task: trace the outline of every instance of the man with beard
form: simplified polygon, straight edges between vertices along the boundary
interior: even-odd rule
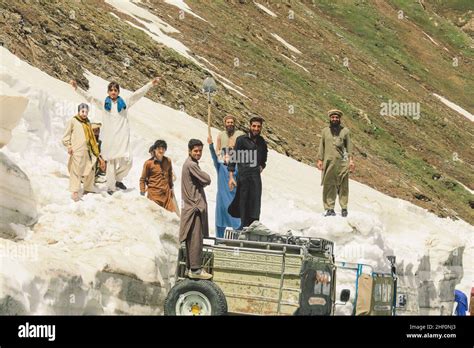
[[[341,126],[342,111],[334,109],[327,112],[330,119],[329,127],[324,128],[321,134],[317,165],[318,169],[322,171],[321,182],[323,186],[323,202],[326,212],[325,216],[336,216],[334,211],[336,196],[339,196],[339,203],[342,209],[341,214],[345,218],[348,214],[347,207],[348,203],[349,187],[349,172],[353,172],[355,168],[352,153],[352,146],[350,138],[350,133],[348,128]]]
[[[236,185],[237,187],[236,195],[228,209],[229,214],[236,218],[241,218],[241,225],[239,229],[249,226],[254,221],[259,220],[260,214],[262,189],[261,174],[266,165],[268,151],[266,142],[260,134],[262,129],[263,122],[263,118],[256,116],[251,118],[250,123],[250,128],[248,133],[237,138],[233,153],[239,158],[236,160],[231,160],[228,165],[229,175],[229,189],[232,191]],[[239,174],[237,184],[234,178],[235,167],[237,163]]]
[[[236,230],[240,227],[241,223],[240,219],[232,217],[228,212],[228,208],[235,197],[236,189],[230,191],[228,185],[230,175],[229,174],[228,166],[230,159],[229,148],[226,147],[222,148],[220,156],[222,160],[219,160],[214,148],[212,136],[208,136],[208,143],[212,159],[217,172],[217,189],[215,215],[215,233],[217,238],[224,238],[225,230],[227,227],[231,227]],[[233,174],[234,178],[238,175],[236,170]]]
[[[235,121],[236,123],[235,117],[231,115],[227,115],[223,119],[225,130],[219,133],[217,137],[216,153],[220,156],[222,148],[233,148],[235,145],[236,139],[240,136],[244,134],[241,130],[235,130]]]

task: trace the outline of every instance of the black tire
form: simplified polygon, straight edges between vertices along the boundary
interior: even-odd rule
[[[204,298],[208,300],[211,308],[211,312],[210,315],[217,316],[227,315],[227,302],[224,294],[220,288],[214,283],[208,280],[197,280],[185,279],[180,281],[173,286],[165,299],[164,308],[164,315],[182,315],[176,312],[176,306],[181,296],[189,292],[197,293]]]

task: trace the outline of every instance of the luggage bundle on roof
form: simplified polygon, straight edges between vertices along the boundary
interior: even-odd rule
[[[265,248],[271,250],[282,250],[284,247],[289,253],[292,250],[298,253],[305,252],[312,254],[325,254],[326,257],[333,257],[334,245],[331,241],[321,238],[317,238],[300,236],[296,236],[290,231],[284,234],[274,232],[269,229],[259,222],[256,221],[242,230],[235,230],[231,228],[226,228],[223,239],[217,239],[219,244],[223,244],[242,247],[245,245],[259,248]]]

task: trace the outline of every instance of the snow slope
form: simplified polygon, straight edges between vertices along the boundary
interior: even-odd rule
[[[40,273],[47,277],[59,270],[82,276],[84,284],[97,282],[97,272],[109,268],[136,275],[143,282],[161,284],[164,289],[169,286],[175,263],[178,219],[138,194],[138,180],[150,145],[160,137],[168,142],[168,156],[172,158],[177,177],[176,186],[177,199],[180,200],[180,174],[182,165],[187,156],[187,141],[195,137],[206,143],[207,125],[187,114],[144,98],[129,111],[134,165],[125,182],[129,190],[108,196],[100,186],[101,194],[85,196],[78,204],[71,202],[68,191],[67,154],[60,142],[65,125],[81,99],[70,86],[21,61],[4,48],[0,48],[0,58],[5,67],[0,78],[0,94],[11,92],[30,98],[28,107],[19,126],[13,130],[13,140],[2,150],[27,173],[38,201],[39,221],[24,241],[18,244],[32,247],[41,262],[34,262],[29,258],[3,257],[0,268],[0,299],[7,294],[14,294],[32,314],[50,311],[40,296],[33,297],[27,287]],[[390,197],[354,181],[350,183],[349,218],[336,217],[324,218],[321,198],[320,173],[314,168],[270,150],[267,167],[263,173],[262,223],[279,232],[293,230],[304,235],[323,237],[336,242],[336,259],[342,261],[367,263],[381,270],[387,270],[386,255],[396,255],[401,275],[400,287],[413,295],[410,313],[440,314],[452,299],[452,289],[457,282],[459,290],[469,293],[474,278],[473,255],[473,227],[465,222],[442,219],[408,202]],[[207,146],[201,162],[201,168],[211,174],[213,183],[206,189],[209,205],[211,229],[213,233],[216,186],[216,175]],[[152,311],[144,304],[131,307],[116,295],[104,307],[104,312],[149,313],[160,313],[159,308]],[[107,81],[87,73],[93,95],[103,98]],[[346,286],[353,287],[351,277],[340,277],[338,291]],[[463,267],[449,264],[454,255],[461,260]],[[4,241],[3,248],[13,248],[13,242]],[[351,305],[339,309],[339,313],[348,313]],[[99,119],[100,115],[93,110],[92,119]],[[218,130],[213,129],[214,140]],[[131,93],[122,89],[123,94]]]
[[[134,1],[128,0],[106,0],[106,2],[118,10],[132,17],[146,28],[145,29],[129,21],[125,21],[129,25],[144,32],[157,42],[166,46],[174,50],[197,65],[207,71],[220,81],[224,87],[248,99],[250,99],[238,89],[243,90],[241,87],[236,85],[228,79],[221,75],[209,69],[204,65],[195,59],[189,48],[178,40],[168,35],[170,33],[179,33],[179,31],[168,24],[158,17],[138,5]],[[182,10],[195,16],[207,22],[206,20],[194,14],[188,6],[181,0],[167,0],[169,4],[176,6]],[[213,66],[207,59],[200,57],[200,59]]]
[[[432,94],[437,98],[443,103],[449,107],[453,110],[457,112],[465,117],[471,121],[473,121],[474,123],[474,115],[469,112],[458,105],[435,93]]]
[[[185,0],[165,0],[165,2],[171,5],[178,7],[180,10],[192,15],[193,16],[206,22],[208,21],[193,12],[189,6],[183,1]]]
[[[267,14],[275,18],[278,16],[272,11],[266,7],[261,4],[254,1],[254,3],[256,6]]]
[[[190,50],[184,44],[168,35],[170,33],[179,33],[179,31],[145,9],[137,5],[131,1],[117,0],[106,0],[106,2],[118,10],[134,18],[138,22],[143,25],[146,29],[138,26],[128,21],[126,22],[132,26],[143,31],[153,39],[162,44],[173,49],[188,59],[199,65],[199,63],[189,54]]]
[[[301,54],[301,50],[300,52],[297,48],[290,44],[278,35],[274,33],[272,33],[270,34],[287,48],[291,51],[298,54]]]

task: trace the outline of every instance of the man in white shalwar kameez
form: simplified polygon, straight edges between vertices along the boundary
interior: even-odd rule
[[[106,174],[107,188],[108,193],[112,194],[117,188],[125,190],[126,188],[122,181],[128,174],[132,166],[133,161],[130,146],[130,128],[128,116],[129,109],[141,98],[147,93],[150,88],[158,83],[160,77],[157,77],[136,91],[129,98],[122,98],[119,96],[120,90],[119,84],[115,82],[108,83],[108,96],[104,101],[93,96],[89,93],[80,88],[74,80],[70,82],[74,89],[89,102],[94,104],[102,113],[102,127],[101,131],[102,141],[102,148],[101,154],[107,162]]]

